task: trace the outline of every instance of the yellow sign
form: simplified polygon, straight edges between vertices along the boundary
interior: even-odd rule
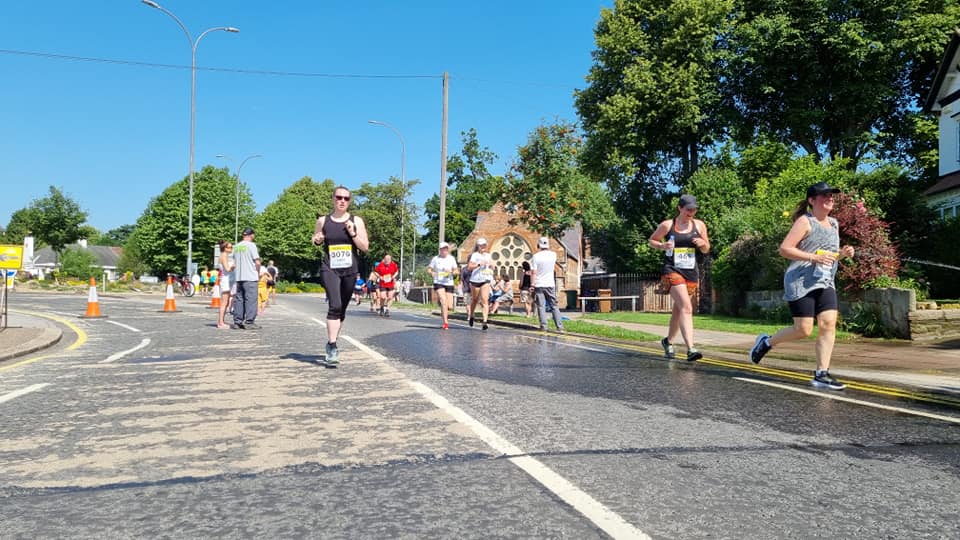
[[[10,269],[17,270],[21,269],[23,254],[23,245],[0,245],[0,269]]]

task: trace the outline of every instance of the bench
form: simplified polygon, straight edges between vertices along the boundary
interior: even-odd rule
[[[580,297],[577,299],[581,306],[581,312],[586,313],[586,301],[590,300],[593,301],[611,300],[626,299],[631,299],[632,311],[636,312],[637,300],[639,299],[639,295],[628,295],[624,296],[602,296]]]

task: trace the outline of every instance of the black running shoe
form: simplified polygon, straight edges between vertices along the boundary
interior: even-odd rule
[[[242,324],[234,323],[230,325],[230,329],[241,330],[245,329],[244,325]]]
[[[703,354],[695,348],[689,348],[687,355],[686,360],[691,362],[696,361],[703,358]]]
[[[770,351],[772,347],[769,342],[770,337],[766,334],[761,334],[757,336],[754,346],[751,349],[749,355],[751,361],[755,364],[759,364],[763,357]]]
[[[488,329],[488,324],[485,322],[483,322],[482,325],[482,330],[484,330],[484,331]]]
[[[474,325],[474,321],[473,317],[471,317],[468,319],[468,323],[470,327],[473,327]]]
[[[846,386],[838,381],[826,371],[816,372],[811,382],[812,386],[834,390],[843,390]]]
[[[664,350],[664,357],[668,359],[674,359],[676,355],[675,349],[673,345],[669,343],[669,339],[666,337],[661,340],[661,345]]]

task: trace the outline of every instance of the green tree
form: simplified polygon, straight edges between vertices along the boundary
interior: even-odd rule
[[[24,238],[34,232],[34,225],[36,221],[35,210],[29,206],[18,210],[13,213],[4,233],[4,242],[10,244],[22,244]]]
[[[118,262],[118,271],[124,274],[130,272],[136,279],[150,272],[150,268],[145,261],[140,249],[139,243],[136,237],[138,231],[134,230],[125,242],[121,256]]]
[[[448,170],[445,230],[445,241],[458,245],[469,236],[475,226],[478,211],[487,211],[497,202],[503,186],[503,178],[490,173],[488,168],[498,157],[486,147],[480,146],[474,127],[461,133],[463,144],[460,154],[451,156],[446,163]],[[424,249],[435,249],[438,243],[439,233],[439,196],[435,195],[427,201],[424,208],[426,220],[425,227],[427,231],[423,238]]]
[[[318,271],[321,254],[320,249],[312,244],[311,239],[318,216],[329,213],[332,209],[332,197],[336,186],[333,180],[327,179],[319,184],[307,175],[289,186],[279,195],[275,201],[267,205],[256,221],[256,240],[263,263],[273,258],[283,276],[289,279],[299,279],[306,275],[312,275]]]
[[[63,193],[61,189],[50,186],[48,196],[33,201],[29,206],[30,210],[29,214],[33,231],[38,241],[50,246],[57,254],[62,253],[65,246],[76,241],[81,237],[82,231],[81,227],[87,219],[87,214],[83,211],[78,203]]]
[[[131,224],[127,224],[107,231],[99,236],[97,241],[97,245],[108,246],[124,246],[135,229],[135,225]]]
[[[589,179],[579,168],[577,157],[582,149],[582,141],[574,124],[559,121],[555,123],[538,126],[529,136],[527,144],[518,148],[518,159],[506,179],[501,197],[507,208],[513,211],[519,220],[532,229],[544,235],[558,238],[568,229],[581,222],[587,235],[603,230],[614,222],[616,218],[609,196],[600,184]]]
[[[158,196],[152,199],[136,224],[137,233],[134,237],[143,262],[154,272],[183,272],[187,257],[189,178],[185,177],[167,188]],[[226,202],[221,194],[228,193],[233,194],[236,188],[235,180],[225,168],[217,168],[208,165],[195,174],[193,241],[193,260],[201,262],[212,260],[214,246],[222,239],[234,238],[235,206],[232,196]],[[256,215],[254,202],[247,186],[240,183],[240,228],[253,224]]]
[[[409,274],[414,268],[408,264],[413,264],[412,253],[414,238],[417,233],[416,228],[418,209],[416,205],[410,202],[410,194],[414,186],[420,183],[419,180],[407,180],[406,188],[399,178],[392,177],[386,182],[377,184],[363,183],[360,188],[353,192],[357,214],[361,216],[366,224],[370,243],[367,260],[371,262],[382,258],[384,254],[390,253],[399,266],[400,262],[401,228],[404,234],[404,272]],[[406,211],[401,211],[404,206],[406,200]]]
[[[92,277],[98,278],[102,275],[102,270],[97,264],[96,257],[88,250],[80,248],[74,249],[67,249],[62,253],[61,260],[60,274],[64,276],[87,280]]]

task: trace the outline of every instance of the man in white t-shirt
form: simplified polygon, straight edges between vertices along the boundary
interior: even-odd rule
[[[557,302],[555,279],[555,268],[557,257],[556,253],[550,249],[548,237],[540,237],[538,244],[538,252],[534,254],[530,262],[532,275],[531,279],[536,301],[540,327],[541,331],[547,331],[546,304],[550,304],[552,308],[552,316],[558,331],[563,332],[564,330]]]

